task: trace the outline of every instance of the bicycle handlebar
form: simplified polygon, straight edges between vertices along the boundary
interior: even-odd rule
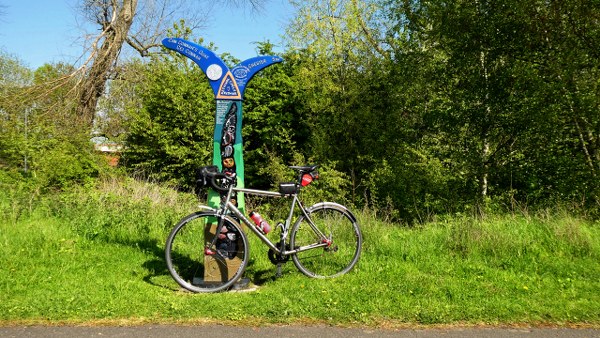
[[[212,187],[216,190],[223,192],[227,192],[229,189],[229,187],[224,187],[223,184],[219,184],[218,180],[223,180],[229,183],[227,185],[235,183],[235,174],[230,176],[220,172],[218,172],[218,168],[215,166],[210,166],[201,168],[201,176],[211,179],[209,181]]]

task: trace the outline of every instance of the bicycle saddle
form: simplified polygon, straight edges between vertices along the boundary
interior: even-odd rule
[[[303,172],[311,172],[315,170],[320,166],[318,165],[312,165],[310,166],[288,166],[288,168],[296,170]]]

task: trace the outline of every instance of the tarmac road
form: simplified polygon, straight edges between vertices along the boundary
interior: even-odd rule
[[[0,327],[0,337],[5,338],[70,338],[91,337],[114,338],[146,338],[150,337],[163,338],[233,337],[238,338],[264,338],[299,337],[340,338],[370,337],[433,338],[474,338],[478,337],[505,338],[600,338],[600,329],[541,328],[461,328],[439,329],[404,329],[392,330],[349,328],[340,328],[324,326],[284,326],[249,328],[243,327],[212,325],[191,326],[181,325],[144,325],[142,326],[112,327],[104,326],[28,326]]]

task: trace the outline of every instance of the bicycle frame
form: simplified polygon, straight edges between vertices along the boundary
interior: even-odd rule
[[[216,232],[220,231],[226,216],[228,215],[228,211],[244,223],[250,231],[260,238],[262,242],[266,245],[278,255],[286,256],[321,247],[328,247],[331,243],[331,239],[328,239],[314,224],[304,206],[298,197],[298,193],[288,195],[273,191],[239,188],[230,185],[226,197],[226,203],[221,205],[220,209],[215,209],[208,207],[203,207],[217,212],[219,219],[219,223]],[[292,202],[289,213],[284,225],[282,225],[280,240],[282,250],[275,244],[265,236],[265,234],[254,225],[231,201],[231,197],[234,192],[236,193],[240,192],[246,194],[258,196],[273,197],[292,197]],[[288,233],[292,225],[292,221],[296,205],[298,206],[311,228],[320,239],[320,243],[317,243],[289,250],[285,250],[285,243],[288,237]],[[211,246],[215,246],[216,236],[211,243]]]

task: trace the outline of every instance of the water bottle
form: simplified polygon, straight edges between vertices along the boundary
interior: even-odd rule
[[[271,227],[270,226],[258,213],[253,211],[254,212],[249,213],[250,217],[257,226],[260,229],[266,234],[270,232],[271,231]]]

